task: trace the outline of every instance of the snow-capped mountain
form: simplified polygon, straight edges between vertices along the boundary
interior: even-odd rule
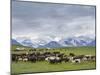
[[[91,46],[89,44],[93,41],[95,41],[95,39],[92,39],[88,37],[79,36],[81,37],[73,37],[65,39],[60,40],[59,43],[63,45],[64,46]],[[95,45],[95,44],[94,43],[94,45]]]
[[[33,40],[29,38],[24,38],[14,40],[17,41],[15,42],[24,46],[26,46],[36,48],[52,48],[65,47],[72,47],[85,46],[95,46],[95,40],[96,42],[95,38],[86,37],[82,36],[78,36],[80,37],[73,37],[65,38],[55,41],[57,40],[49,40],[45,39],[41,38],[43,39],[38,38],[40,39],[36,39],[34,40],[33,38]]]
[[[33,43],[39,45],[37,46],[41,45],[42,46],[48,43],[48,41],[47,40],[39,39],[35,39],[34,41],[33,39]]]
[[[96,44],[96,40],[91,41],[89,44],[88,42],[88,46],[95,46]]]
[[[21,42],[20,43],[24,46],[32,47],[37,48],[37,44],[34,44],[30,39],[26,39]]]
[[[12,46],[13,45],[21,45],[19,42],[14,39],[11,39]]]
[[[36,40],[32,39],[23,37],[20,37],[15,39],[23,45],[23,46],[27,46],[31,47],[36,48],[39,46],[42,46],[48,43],[46,40],[40,39],[34,39]]]
[[[43,46],[39,46],[39,48],[58,48],[63,46],[58,43],[59,42],[54,41],[52,41],[48,43]]]

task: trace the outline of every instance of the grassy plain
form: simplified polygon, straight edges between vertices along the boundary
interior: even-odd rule
[[[11,69],[12,67],[12,74],[27,73],[32,73],[43,72],[47,72],[62,71],[68,71],[72,70],[70,71],[76,70],[80,70],[91,69],[95,69],[96,67],[96,62],[90,61],[83,62],[79,64],[75,64],[74,62],[74,64],[69,62],[66,63],[64,62],[57,64],[51,64],[45,61],[41,61],[43,62],[30,63],[32,62],[17,62],[19,63],[12,62]],[[65,54],[68,55],[70,53],[74,53],[76,55],[81,55],[82,54],[87,55],[92,54],[90,55],[95,55],[96,50],[95,47],[70,47],[66,48],[59,48],[46,50],[44,49],[36,49],[36,51],[38,51],[42,53],[42,52],[49,51],[49,52],[60,51],[60,52]],[[12,50],[12,53],[19,54],[20,53],[24,53],[28,51],[28,50],[32,48],[27,48],[26,50],[20,51],[16,51]],[[12,48],[13,50],[16,46]]]

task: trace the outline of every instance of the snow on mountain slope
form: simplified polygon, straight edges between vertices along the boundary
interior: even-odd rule
[[[96,42],[95,38],[92,38],[84,36],[80,36],[78,37],[74,37],[64,38],[59,40],[55,40],[44,38],[40,39],[40,38],[33,40],[35,39],[25,38],[20,38],[18,39],[19,38],[15,39],[21,44],[24,46],[27,46],[37,48],[51,48],[64,47],[71,47],[84,46],[95,46],[95,40]]]
[[[14,45],[21,45],[17,40],[13,39],[11,39],[11,43]]]

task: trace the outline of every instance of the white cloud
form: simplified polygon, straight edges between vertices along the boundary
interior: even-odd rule
[[[33,3],[31,4],[23,2],[15,2],[14,4],[13,2],[12,17],[12,37],[15,38],[21,37],[24,38],[29,38],[33,40],[34,41],[38,39],[54,40],[58,41],[62,38],[64,38],[76,36],[94,36],[95,34],[95,7],[87,6],[71,5],[67,5],[51,4],[47,4]]]

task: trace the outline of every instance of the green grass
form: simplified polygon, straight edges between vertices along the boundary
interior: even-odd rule
[[[38,52],[42,52],[40,53],[45,52],[50,52],[59,51],[61,53],[67,54],[68,56],[69,53],[73,53],[77,55],[84,54],[86,55],[87,54],[95,55],[95,47],[70,47],[66,48],[60,48],[47,50],[43,49],[41,51],[38,49],[35,50]],[[14,51],[13,49],[12,53],[14,54],[18,54],[25,53],[28,51],[30,50],[28,49],[32,49],[30,48],[26,48],[26,50],[20,51]],[[34,52],[32,51],[30,51],[30,52]]]
[[[84,62],[79,64],[75,64],[74,62],[74,64],[69,62],[70,63],[64,63],[64,62],[60,64],[51,64],[45,61],[43,62],[32,63],[30,62],[18,62],[17,64],[13,62],[12,65],[12,73],[17,73],[15,74],[22,73],[27,73],[34,72],[32,73],[41,72],[45,72],[58,71],[63,71],[74,70],[78,70],[91,69],[95,69],[96,68],[95,63],[96,62]]]
[[[28,47],[20,45],[12,45],[11,50],[13,51],[17,49],[15,48],[22,47],[26,48],[26,50],[31,49],[33,48],[29,47]]]
[[[49,63],[45,61],[43,62],[38,62],[34,63],[28,62],[17,62],[19,63],[12,62],[12,73],[18,73],[16,74],[21,73],[27,73],[34,72],[32,73],[41,72],[47,72],[58,71],[62,71],[77,70],[92,69],[95,69],[96,68],[95,63],[97,62],[83,62],[79,64],[73,64],[69,62],[70,63],[64,63],[64,62],[60,64],[49,64]],[[95,55],[95,51],[96,53],[95,48],[96,47],[71,47],[67,48],[61,48],[46,50],[44,49],[40,50],[42,49],[38,49],[36,50],[40,52],[51,51],[49,52],[60,51],[60,52],[65,54],[68,55],[70,53],[76,53],[74,54],[79,55],[83,54],[87,55],[92,54],[90,55]],[[14,54],[19,53],[24,53],[28,50],[24,51],[20,51],[16,52],[17,51],[12,51],[12,53],[16,53]]]

